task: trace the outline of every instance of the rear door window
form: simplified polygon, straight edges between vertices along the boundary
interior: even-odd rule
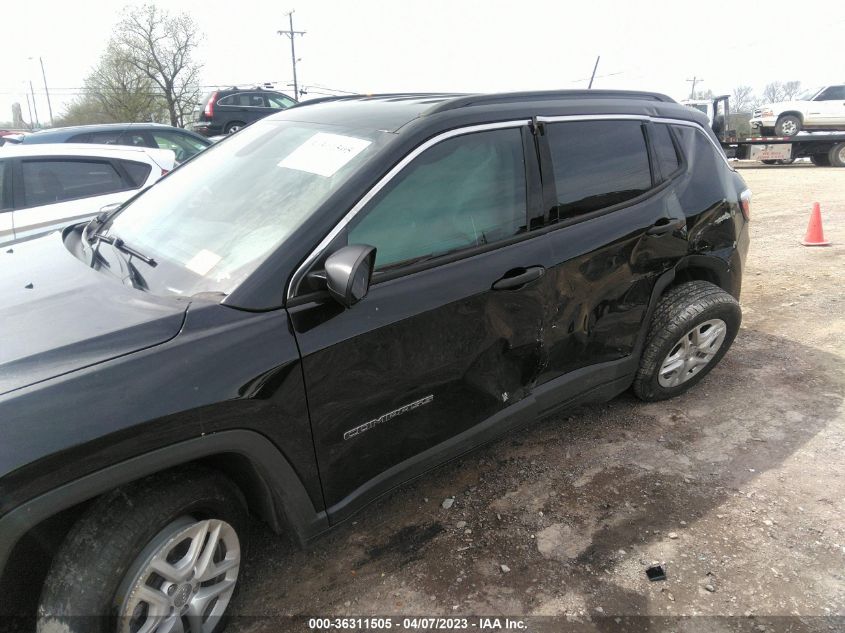
[[[557,202],[550,219],[554,221],[565,220],[631,200],[648,191],[653,185],[642,122],[637,121],[573,121],[547,124],[546,134],[550,148]]]
[[[78,198],[96,196],[123,190],[127,188],[120,175],[109,161],[69,158],[44,160],[23,160],[21,164],[22,169],[23,197],[25,207],[41,206]]]

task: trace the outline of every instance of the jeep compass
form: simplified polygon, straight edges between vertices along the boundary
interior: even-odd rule
[[[512,429],[575,404],[605,401],[628,389],[647,402],[677,396],[704,379],[728,350],[740,326],[739,294],[748,238],[750,191],[728,163],[703,115],[660,94],[594,90],[471,95],[403,94],[331,98],[298,106],[256,122],[184,164],[118,210],[0,252],[3,340],[0,352],[0,557],[2,609],[31,606],[40,632],[206,632],[219,629],[235,589],[244,579],[245,520],[249,513],[304,544],[402,483]],[[39,586],[9,598],[34,574]]]

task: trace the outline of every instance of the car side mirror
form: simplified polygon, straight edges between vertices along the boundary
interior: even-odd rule
[[[325,264],[326,286],[331,296],[347,309],[365,297],[368,292],[374,267],[376,254],[376,248],[368,245],[349,245],[338,250],[327,258]]]

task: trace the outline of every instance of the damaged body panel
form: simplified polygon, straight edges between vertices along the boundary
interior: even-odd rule
[[[551,280],[547,275],[519,290],[494,291],[491,286],[510,270],[529,265],[551,265],[552,257],[546,236],[538,236],[458,263],[420,272],[373,286],[366,300],[351,310],[338,312],[330,299],[289,309],[302,356],[316,449],[328,507],[335,505],[382,472],[457,435],[528,397],[543,363],[544,310]],[[344,442],[345,431],[431,394],[432,401]]]

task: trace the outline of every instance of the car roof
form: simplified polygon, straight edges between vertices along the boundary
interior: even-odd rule
[[[32,144],[31,145],[19,144],[6,145],[0,148],[0,158],[40,156],[82,156],[116,158],[137,158],[141,155],[151,156],[151,152],[159,152],[164,150],[137,146],[126,146],[110,144],[88,144],[68,143],[48,144]]]
[[[23,143],[30,142],[41,142],[42,139],[53,137],[60,138],[65,138],[84,133],[117,131],[144,130],[167,130],[185,132],[193,136],[193,132],[165,124],[147,122],[145,123],[116,123],[83,125],[44,129],[36,131],[28,135]]]
[[[658,117],[662,116],[692,120],[706,125],[706,118],[699,112],[681,105],[666,95],[654,92],[615,90],[561,90],[476,94],[440,93],[410,93],[359,95],[321,98],[302,102],[277,114],[272,115],[270,119],[297,120],[318,123],[329,123],[398,133],[411,121],[454,119],[502,120],[513,117],[556,116],[587,114],[638,114]]]

